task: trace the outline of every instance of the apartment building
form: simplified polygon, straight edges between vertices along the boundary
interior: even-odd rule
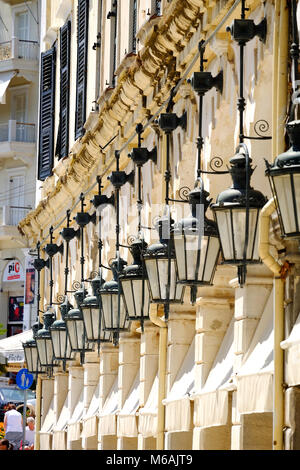
[[[18,224],[30,210],[35,208],[36,179],[37,124],[39,93],[39,22],[40,16],[38,2],[0,1],[0,122],[0,184],[1,188],[0,201],[0,267],[1,291],[0,322],[6,330],[6,336],[15,335],[31,327],[32,323],[33,308],[36,304],[34,281],[35,276],[27,240],[21,234],[18,229]]]

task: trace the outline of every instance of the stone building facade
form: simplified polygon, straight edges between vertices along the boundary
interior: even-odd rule
[[[223,70],[223,89],[212,87],[203,98],[202,133],[203,137],[202,170],[209,172],[215,157],[222,157],[225,170],[235,152],[240,133],[238,107],[240,76],[239,47],[226,28],[241,15],[242,0],[178,0],[154,2],[150,0],[67,0],[42,0],[40,24],[41,42],[41,73],[48,77],[41,85],[40,117],[45,103],[45,119],[40,118],[38,168],[40,201],[18,226],[32,247],[49,243],[49,227],[53,226],[55,243],[62,244],[61,230],[66,224],[66,211],[70,210],[72,227],[78,228],[73,218],[80,209],[80,193],[85,195],[84,210],[92,214],[95,210],[91,202],[98,190],[96,177],[100,176],[104,194],[109,198],[115,189],[108,177],[116,167],[116,150],[120,156],[120,168],[128,175],[135,169],[134,181],[120,189],[120,250],[122,258],[130,264],[132,260],[127,245],[130,238],[137,233],[138,172],[127,155],[138,146],[137,125],[143,124],[142,146],[150,150],[157,149],[157,161],[150,160],[141,168],[142,194],[141,224],[148,245],[157,240],[153,226],[164,207],[166,169],[170,174],[170,199],[179,200],[182,188],[193,188],[197,175],[197,142],[199,130],[199,99],[191,83],[193,73],[200,70],[199,42],[205,40],[204,68],[214,77]],[[263,262],[247,266],[245,285],[240,285],[236,267],[219,261],[212,286],[198,287],[195,303],[190,301],[190,289],[186,287],[182,304],[171,304],[168,320],[161,305],[151,304],[149,318],[142,327],[138,321],[131,321],[128,330],[120,333],[117,345],[110,341],[86,353],[83,362],[79,354],[65,367],[54,368],[52,375],[38,375],[38,428],[36,449],[193,449],[197,450],[234,449],[295,449],[300,447],[298,435],[298,334],[298,255],[296,243],[284,241],[281,237],[274,205],[263,212],[258,224],[266,226],[267,240],[260,238],[259,249]],[[285,124],[291,98],[291,86],[289,48],[291,39],[289,2],[285,0],[246,0],[246,16],[258,24],[266,17],[267,27],[265,41],[255,35],[245,46],[243,78],[245,103],[244,136],[256,136],[257,122],[265,124],[264,135],[272,139],[248,139],[247,144],[254,169],[250,184],[270,200],[272,195],[265,173],[265,159],[270,162],[286,149]],[[116,217],[114,208],[109,204],[97,210],[96,223],[89,223],[84,230],[84,264],[79,240],[75,238],[70,242],[68,290],[81,279],[80,270],[84,269],[84,279],[90,279],[98,266],[99,213],[101,217],[102,262],[105,267],[115,255]],[[158,119],[171,103],[178,118],[186,113],[186,126],[178,126],[170,138],[170,167],[166,168],[167,137],[160,129]],[[219,193],[232,185],[230,174],[203,173],[204,186],[214,201]],[[54,299],[64,292],[64,253],[53,256]],[[41,271],[41,311],[49,304],[49,269]],[[187,205],[172,201],[172,217],[177,220],[186,214]]]

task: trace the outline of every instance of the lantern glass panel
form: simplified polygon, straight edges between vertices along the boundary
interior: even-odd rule
[[[72,354],[71,349],[70,341],[69,340],[68,333],[66,328],[60,328],[54,329],[50,328],[52,341],[53,346],[54,356],[57,360],[71,359],[75,357],[75,354]]]
[[[297,219],[299,222],[300,212],[300,174],[282,174],[280,175],[274,175],[273,180],[280,212],[281,217],[285,234],[293,233],[298,231],[297,224]]]
[[[27,367],[29,373],[36,373],[38,370],[38,364],[39,360],[38,356],[37,347],[31,346],[30,347],[25,345],[23,346],[24,348],[24,354]]]
[[[167,294],[166,287],[168,283],[168,258],[157,258],[153,259],[145,259],[145,263],[147,271],[152,298],[152,301],[164,303],[167,299]],[[170,263],[170,283],[169,302],[181,302],[184,288],[182,285],[178,284],[176,260],[171,258]]]
[[[101,295],[102,305],[104,318],[105,328],[108,330],[114,329],[116,330],[126,328],[128,327],[127,314],[122,294],[120,297],[120,320],[118,317],[118,292],[112,293],[109,292],[105,293],[102,292]]]
[[[121,280],[122,288],[125,301],[127,308],[129,318],[135,318],[148,317],[149,315],[150,300],[149,293],[149,289],[147,281],[142,279],[127,278]],[[144,290],[144,298],[143,295],[143,288]]]
[[[68,330],[70,341],[72,351],[82,351],[86,349],[85,333],[83,320],[75,319],[77,320],[68,320]]]
[[[230,208],[226,209],[222,208],[222,210],[217,210],[215,211],[223,253],[224,261],[229,261],[233,260],[234,262],[243,261],[244,256],[245,238],[246,233],[245,229],[246,225],[246,208]],[[246,259],[251,261],[258,262],[259,260],[258,245],[258,220],[260,208],[249,208],[249,215],[248,246],[247,245]]]
[[[53,349],[52,342],[50,336],[48,337],[36,338],[37,348],[41,366],[47,366],[54,365],[53,358]]]
[[[174,237],[175,250],[177,262],[179,282],[192,283],[210,283],[212,279],[219,254],[220,246],[218,237],[210,236],[200,236],[197,234],[186,234],[182,234]]]

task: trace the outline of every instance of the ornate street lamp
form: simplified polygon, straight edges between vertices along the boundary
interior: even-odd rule
[[[56,319],[50,327],[50,331],[55,359],[63,361],[63,366],[65,369],[66,361],[75,359],[75,354],[72,350],[65,320],[65,317],[73,307],[70,303],[67,296],[68,290],[68,280],[69,268],[68,264],[69,260],[69,242],[76,236],[78,239],[80,235],[78,229],[77,231],[70,227],[70,209],[67,212],[67,227],[64,227],[61,233],[62,237],[65,241],[66,248],[65,249],[65,280],[64,301],[59,305],[60,313],[60,319]]]
[[[50,279],[49,283],[50,289],[50,303],[48,307],[46,312],[43,314],[44,324],[43,328],[38,331],[36,335],[36,341],[38,353],[41,365],[42,366],[49,368],[57,367],[59,364],[54,358],[54,354],[50,331],[50,327],[55,319],[55,312],[53,308],[53,300],[52,302],[53,294],[53,257],[57,252],[63,253],[63,245],[59,246],[53,243],[53,227],[51,226],[49,231],[50,235],[50,243],[46,245],[45,250],[49,257],[49,261]]]
[[[195,188],[188,194],[188,200],[191,210],[191,215],[181,220],[175,224],[174,231],[174,241],[178,273],[178,283],[191,287],[191,300],[193,304],[196,299],[197,287],[205,285],[212,285],[216,268],[218,262],[220,251],[220,245],[217,227],[215,222],[207,218],[206,213],[210,203],[209,193],[205,191],[201,173],[205,173],[201,168],[201,157],[204,141],[202,134],[203,100],[205,94],[214,87],[221,93],[223,88],[223,73],[221,70],[215,78],[211,73],[204,71],[204,47],[203,41],[199,43],[200,61],[200,71],[194,73],[190,83],[199,97],[199,133],[197,141],[197,179],[195,183]]]
[[[140,123],[135,127],[138,135],[138,147],[133,149],[129,156],[137,168],[138,176],[138,194],[137,198],[138,220],[138,225],[137,229],[138,235],[128,248],[134,260],[130,266],[126,266],[120,276],[121,285],[129,319],[141,322],[142,332],[144,328],[144,320],[149,319],[150,303],[150,297],[149,286],[146,268],[143,258],[143,253],[147,247],[147,243],[143,240],[141,214],[143,205],[142,194],[142,176],[141,174],[142,166],[151,160],[156,164],[157,158],[157,150],[155,146],[150,152],[146,147],[141,147],[143,127]]]
[[[165,318],[168,319],[170,303],[182,303],[185,286],[178,284],[178,277],[174,245],[173,230],[174,232],[173,220],[171,219],[169,203],[172,199],[169,196],[169,183],[171,178],[170,165],[170,140],[172,132],[179,126],[184,129],[186,128],[186,112],[180,117],[170,111],[173,106],[173,94],[171,93],[169,104],[167,108],[167,112],[160,115],[158,123],[160,127],[164,132],[166,136],[166,161],[165,184],[165,207],[164,214],[157,222],[155,227],[158,232],[159,238],[159,242],[151,245],[145,250],[143,256],[147,272],[151,297],[151,302],[165,305]]]
[[[258,251],[258,223],[260,210],[266,204],[266,197],[261,193],[250,186],[250,179],[253,172],[249,155],[248,149],[244,142],[244,138],[251,139],[244,135],[244,113],[245,107],[244,88],[244,49],[247,42],[257,36],[264,42],[266,35],[266,21],[265,17],[257,26],[251,19],[245,19],[245,0],[242,0],[241,19],[235,19],[232,26],[228,28],[234,40],[240,45],[240,95],[238,100],[239,122],[239,144],[236,149],[236,154],[230,160],[230,172],[233,182],[232,186],[218,195],[216,203],[211,205],[218,228],[223,259],[224,263],[238,266],[238,274],[239,284],[243,287],[246,277],[247,265],[260,262]]]
[[[81,283],[77,286],[82,285],[74,294],[74,297],[78,308],[71,308],[65,316],[65,320],[71,346],[71,350],[74,352],[80,352],[81,356],[81,362],[83,362],[85,352],[93,351],[93,344],[88,342],[87,340],[82,311],[81,306],[87,294],[87,291],[84,286],[85,279],[84,276],[84,265],[85,261],[84,252],[84,227],[91,222],[96,223],[96,215],[95,213],[91,215],[84,211],[84,195],[82,192],[80,196],[81,206],[81,212],[77,213],[76,217],[74,217],[80,229],[81,253],[80,261],[81,267]]]
[[[277,156],[273,165],[266,162],[267,167],[266,174],[268,176],[275,202],[281,229],[281,233],[284,238],[300,238],[300,136],[300,120],[293,120],[287,123],[286,127],[291,147],[285,152]],[[299,100],[299,74],[298,70],[299,56],[299,45],[297,19],[297,0],[291,0],[291,18],[292,42],[290,52],[292,60],[292,68],[291,72],[292,78],[293,102],[290,110],[294,113],[296,105]],[[296,96],[296,101],[293,100]]]
[[[93,343],[98,343],[98,349],[101,343],[112,341],[111,340],[111,336],[109,332],[105,330],[105,325],[100,294],[100,290],[104,283],[105,282],[102,276],[102,248],[103,246],[101,234],[101,214],[99,214],[98,225],[99,229],[98,238],[98,248],[99,266],[97,275],[91,280],[92,294],[86,297],[81,305],[87,340]],[[98,193],[91,202],[93,203],[96,208],[104,204],[112,203],[114,200],[109,200],[106,196],[101,194],[101,178],[97,176],[98,186]]]
[[[104,318],[105,330],[113,332],[114,344],[117,344],[117,338],[120,331],[126,331],[129,327],[129,322],[123,296],[122,288],[119,277],[122,272],[124,267],[127,263],[120,256],[120,243],[119,239],[120,231],[119,218],[120,220],[119,195],[121,187],[128,182],[133,185],[134,177],[134,171],[127,175],[124,171],[120,171],[119,165],[120,155],[118,151],[115,152],[116,162],[116,169],[108,178],[115,189],[115,196],[114,200],[116,205],[116,255],[114,260],[109,264],[113,275],[113,279],[104,283],[101,287],[100,292]]]

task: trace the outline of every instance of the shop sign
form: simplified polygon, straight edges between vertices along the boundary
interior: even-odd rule
[[[22,266],[19,260],[15,259],[11,261],[9,261],[4,270],[3,277],[3,282],[8,282],[23,281],[24,279],[24,274]]]

